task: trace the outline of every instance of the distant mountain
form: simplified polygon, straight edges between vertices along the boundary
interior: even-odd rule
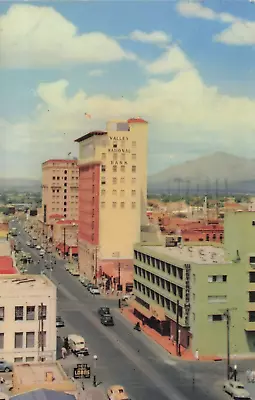
[[[0,190],[26,190],[35,192],[36,191],[40,191],[41,189],[41,182],[38,180],[29,179],[21,178],[0,178]]]
[[[152,192],[175,192],[181,188],[182,193],[189,187],[189,191],[195,191],[199,186],[199,190],[204,190],[207,188],[213,192],[217,186],[220,193],[229,190],[241,193],[255,193],[255,159],[249,159],[232,155],[224,152],[217,152],[211,155],[205,156],[177,165],[171,166],[159,173],[153,175],[148,178],[148,190]]]

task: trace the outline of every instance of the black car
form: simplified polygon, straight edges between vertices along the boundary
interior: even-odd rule
[[[65,325],[65,324],[62,318],[60,317],[62,316],[57,316],[56,319],[56,326],[57,328],[64,327]]]
[[[110,312],[110,308],[108,307],[103,306],[102,308],[101,306],[98,310],[98,314],[101,316],[108,315],[112,314]]]
[[[103,324],[105,326],[114,326],[114,321],[112,316],[110,315],[105,315],[101,317],[101,324]]]

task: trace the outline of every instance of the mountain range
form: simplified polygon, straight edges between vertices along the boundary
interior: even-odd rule
[[[148,177],[148,191],[152,193],[172,193],[189,191],[194,192],[205,191],[213,193],[217,190],[220,193],[232,192],[241,193],[255,193],[255,159],[250,159],[233,155],[223,152],[216,152],[216,153],[179,164],[171,166],[164,170]]]
[[[5,178],[1,177],[0,180],[0,190],[10,190],[38,192],[41,191],[41,183],[39,180],[20,178]]]

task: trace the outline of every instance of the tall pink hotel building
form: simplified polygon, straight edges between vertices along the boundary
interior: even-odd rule
[[[119,278],[124,290],[126,285],[131,287],[133,280],[132,274],[133,266],[133,244],[141,241],[141,226],[147,224],[146,210],[147,206],[147,159],[148,123],[139,117],[123,121],[117,120],[108,122],[105,131],[97,131],[89,132],[75,141],[79,144],[79,158],[78,162],[79,172],[79,263],[80,273],[95,281],[103,273],[112,278]]]

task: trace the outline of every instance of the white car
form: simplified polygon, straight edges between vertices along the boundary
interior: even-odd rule
[[[39,246],[38,244],[36,247],[37,250],[40,250],[41,248],[40,244]]]
[[[91,286],[89,290],[91,294],[96,295],[100,295],[100,292],[98,287],[96,286]]]
[[[39,253],[41,255],[39,256],[44,256],[45,254],[45,250],[43,249],[41,249]]]
[[[232,380],[228,380],[226,381],[225,381],[223,386],[223,390],[227,393],[235,400],[252,400],[250,395],[248,391],[244,388],[244,386],[241,382]]]
[[[26,244],[29,248],[31,244],[31,243],[29,242],[30,241],[26,242]]]

